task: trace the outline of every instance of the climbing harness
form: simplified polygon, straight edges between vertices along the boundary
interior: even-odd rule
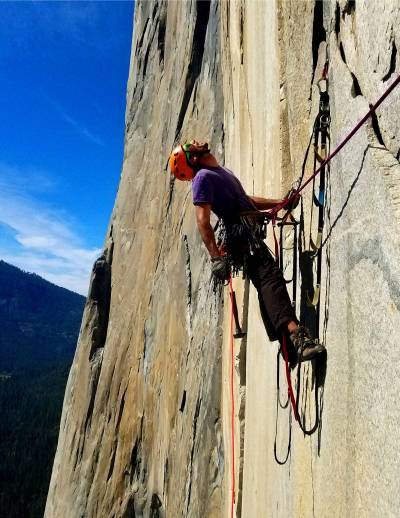
[[[263,219],[255,218],[244,212],[235,222],[229,223],[219,220],[217,226],[218,230],[217,245],[226,250],[229,264],[232,276],[237,276],[241,271],[245,279],[247,276],[247,265],[249,255],[253,255],[259,252],[264,245],[264,240],[266,237],[266,230],[267,222]]]

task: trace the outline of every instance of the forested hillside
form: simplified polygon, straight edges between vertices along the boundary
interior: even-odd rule
[[[82,296],[55,285],[34,274],[26,273],[0,260],[0,323],[1,327],[0,342],[0,373],[11,373],[23,368],[33,369],[37,367],[41,370],[45,364],[50,365],[60,360],[71,359],[74,352],[85,300]]]
[[[76,345],[85,299],[79,295],[54,285],[34,274],[26,273],[0,260],[0,459],[0,516],[11,518],[39,518],[43,516],[45,502],[57,438],[62,402],[69,369]]]

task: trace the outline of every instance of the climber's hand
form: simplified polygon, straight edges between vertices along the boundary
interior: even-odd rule
[[[292,198],[288,204],[285,207],[286,210],[290,212],[296,208],[300,202],[301,196],[300,194],[295,195],[297,196],[291,197],[295,194],[296,190],[297,189],[291,188],[286,195],[284,199],[285,200]]]
[[[228,281],[230,277],[230,267],[228,258],[225,254],[224,256],[211,257],[211,267],[212,273],[216,280],[223,282]]]

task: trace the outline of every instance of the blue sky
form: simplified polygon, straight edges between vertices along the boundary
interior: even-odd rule
[[[0,2],[0,112],[1,116],[0,133],[0,258],[27,271],[34,272],[56,284],[86,295],[91,267],[96,256],[100,253],[114,202],[121,170],[123,153],[125,102],[133,24],[134,3],[129,1],[36,2]]]

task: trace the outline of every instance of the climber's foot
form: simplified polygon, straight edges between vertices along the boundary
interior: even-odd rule
[[[311,339],[309,331],[305,327],[300,325],[290,336],[290,338],[294,346],[297,351],[298,361],[301,362],[309,361],[316,358],[316,357],[326,353],[326,349],[323,344],[319,343],[316,339]]]

